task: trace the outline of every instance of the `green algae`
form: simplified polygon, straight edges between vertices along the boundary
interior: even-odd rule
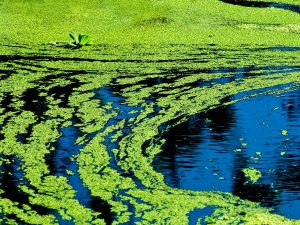
[[[66,37],[71,30],[79,30],[92,36],[96,44],[103,43],[197,43],[220,43],[227,44],[246,43],[256,44],[260,43],[269,44],[282,44],[299,45],[298,39],[299,29],[299,14],[279,9],[243,7],[224,3],[217,0],[194,1],[190,0],[180,0],[175,3],[170,0],[159,1],[155,0],[147,1],[134,0],[130,6],[127,1],[123,0],[116,2],[108,0],[102,1],[92,0],[87,4],[82,1],[66,1],[59,3],[53,0],[37,2],[17,0],[13,2],[3,1],[0,7],[0,11],[3,16],[0,24],[1,30],[1,40],[14,41],[25,43],[69,42]],[[287,3],[298,4],[293,1]],[[275,1],[280,3],[285,1]]]
[[[261,178],[262,174],[260,171],[254,168],[246,168],[242,169],[242,171],[247,179],[248,179],[249,182],[254,183],[255,183]]]
[[[286,130],[281,130],[281,134],[285,136],[288,135],[288,131]]]
[[[29,196],[29,203],[16,202],[1,196],[6,190],[1,190],[0,210],[4,223],[17,223],[9,217],[14,215],[25,224],[54,224],[59,222],[55,214],[41,215],[32,206],[39,205],[57,212],[62,219],[77,224],[106,224],[101,213],[83,205],[76,197],[76,190],[68,180],[77,173],[92,196],[108,203],[114,216],[112,224],[128,223],[132,219],[137,224],[189,224],[188,214],[196,208],[215,207],[214,213],[204,219],[210,224],[299,224],[299,221],[288,220],[255,203],[239,199],[231,194],[219,192],[200,192],[170,188],[164,181],[163,175],[154,170],[152,164],[154,157],[161,151],[164,141],[161,137],[162,133],[186,120],[192,115],[210,110],[224,104],[231,104],[259,94],[269,94],[287,91],[300,86],[299,74],[295,72],[265,68],[286,65],[297,65],[300,55],[296,52],[285,52],[267,49],[271,45],[298,44],[298,14],[276,9],[276,17],[262,17],[271,9],[255,9],[229,5],[218,1],[180,1],[176,3],[169,1],[150,1],[145,5],[143,1],[126,2],[91,1],[89,8],[80,1],[61,3],[50,1],[37,3],[21,1],[10,3],[3,1],[0,9],[4,16],[0,26],[11,27],[1,30],[0,37],[7,38],[6,42],[14,42],[18,39],[22,44],[32,41],[34,45],[0,46],[1,51],[7,56],[0,66],[1,71],[12,67],[15,72],[7,77],[1,72],[0,89],[1,110],[0,115],[1,133],[4,137],[0,142],[0,153],[6,156],[13,156],[20,160],[20,169],[26,182],[17,184],[17,189]],[[63,127],[71,127],[78,130],[78,136],[74,145],[79,145],[80,151],[70,157],[78,166],[78,171],[66,170],[66,177],[53,175],[47,160],[50,154],[59,150],[55,144],[61,136],[59,129]],[[73,51],[57,46],[40,45],[49,41],[63,42],[65,34],[75,28],[95,36],[95,45],[85,49]],[[24,107],[31,99],[23,99],[28,89],[37,89],[39,96],[44,97],[45,111],[41,117],[36,111]],[[223,72],[221,68],[232,68],[233,64],[237,68],[246,68],[254,65],[259,69],[249,72],[250,76],[223,83],[214,82],[218,79],[234,77],[238,72]],[[111,94],[121,97],[125,100],[114,107],[115,102],[98,93],[104,87],[117,88]],[[98,45],[102,43],[130,43],[171,42],[188,43],[188,45]],[[132,106],[131,118],[115,119],[124,113],[117,107]],[[258,172],[248,168],[244,174],[254,183],[259,179]],[[244,97],[222,103],[223,98],[244,93]],[[218,46],[190,45],[198,42],[223,44]],[[149,85],[147,80],[165,78],[167,82],[159,82]],[[3,100],[9,93],[14,101],[7,106]],[[25,13],[28,19],[20,29],[21,18]],[[46,16],[53,7],[57,11],[45,21]],[[194,85],[199,81],[212,84],[208,86]],[[204,71],[220,68],[220,72],[208,73]],[[65,96],[57,94],[57,90],[67,90]],[[29,32],[33,30],[35,35],[28,41]],[[256,45],[240,46],[242,42]],[[263,75],[268,71],[277,72],[270,75]],[[48,30],[46,34],[43,22],[47,24]],[[131,5],[134,5],[136,13],[132,13]],[[21,55],[21,59],[14,59],[14,55]],[[107,139],[111,134],[111,143],[107,144]],[[77,20],[82,11],[86,14]],[[17,137],[26,135],[23,141]],[[242,138],[241,146],[247,145]],[[279,85],[290,85],[286,89]],[[167,124],[162,132],[159,128]],[[254,90],[258,93],[247,93]],[[40,98],[36,103],[42,103]],[[158,33],[161,39],[157,40]]]
[[[237,198],[223,193],[203,192],[195,192],[169,188],[165,183],[162,175],[153,170],[151,164],[154,157],[160,150],[163,142],[153,142],[147,149],[147,156],[141,153],[142,145],[148,140],[154,140],[159,136],[158,127],[179,116],[186,118],[190,115],[218,106],[224,96],[259,88],[271,87],[279,84],[300,82],[297,74],[292,74],[272,76],[271,80],[265,77],[256,76],[239,81],[239,85],[235,82],[223,84],[214,84],[212,89],[206,87],[181,90],[183,86],[203,78],[197,74],[183,79],[179,79],[171,85],[160,84],[139,91],[123,92],[127,104],[135,106],[142,102],[143,111],[136,110],[139,115],[131,121],[135,125],[126,136],[121,130],[124,125],[124,120],[105,129],[91,138],[86,136],[78,142],[85,144],[78,155],[74,156],[79,166],[78,172],[85,185],[91,190],[91,194],[108,202],[116,216],[115,224],[127,222],[133,216],[141,220],[140,224],[148,224],[152,222],[159,224],[188,224],[187,214],[192,210],[210,205],[219,207],[208,221],[213,221],[217,224],[244,222],[248,224],[259,218],[262,224],[266,221],[277,223],[293,223],[279,216],[273,215],[259,206],[249,202],[244,202]],[[98,74],[90,74],[86,77],[76,75],[72,77],[80,82],[80,86],[69,95],[67,105],[62,108],[60,99],[52,95],[47,97],[47,103],[49,107],[45,114],[51,118],[34,125],[27,144],[17,142],[16,138],[18,134],[26,133],[28,126],[37,122],[37,116],[31,112],[22,110],[22,105],[14,106],[16,112],[10,121],[5,124],[1,131],[5,136],[6,141],[2,143],[2,154],[13,154],[22,160],[22,169],[25,173],[25,177],[40,193],[35,193],[30,187],[20,186],[21,190],[29,194],[31,204],[42,205],[58,211],[64,220],[73,220],[76,224],[87,223],[102,224],[102,220],[96,219],[97,214],[79,204],[74,198],[74,191],[68,183],[67,178],[50,175],[45,160],[45,155],[54,150],[50,146],[60,135],[57,129],[60,125],[76,116],[77,126],[83,134],[91,134],[105,127],[108,121],[118,115],[117,109],[112,108],[111,103],[97,100],[94,93],[88,91],[103,87],[109,83],[110,79]],[[113,149],[114,157],[120,170],[133,173],[144,187],[143,191],[139,188],[134,179],[122,176],[118,170],[110,168],[111,160],[107,147],[103,143],[107,135],[115,131],[119,133],[113,138],[119,140],[119,148]],[[19,90],[9,89],[9,83],[3,82],[2,86],[17,98],[29,88],[39,85],[37,77],[29,78],[29,85],[25,84]],[[164,97],[155,100],[161,108],[155,117],[148,118],[154,112],[154,103],[144,103],[145,98],[157,92],[164,93]],[[70,82],[58,77],[51,85],[63,87]],[[134,214],[128,210],[127,201],[136,207]],[[118,77],[118,79],[134,86],[133,80],[126,81],[127,77]],[[17,217],[28,223],[34,223],[28,218],[22,217],[20,212]],[[247,217],[238,215],[236,211],[241,212],[248,211]],[[152,77],[151,75],[135,80],[136,83]],[[45,85],[41,88],[46,93],[52,88]],[[162,92],[170,86],[175,88],[172,92]],[[222,78],[222,74],[211,76],[211,79]],[[227,216],[220,216],[220,212],[226,209]],[[8,151],[12,145],[14,145],[13,152]],[[10,215],[10,211],[5,211],[3,215]],[[41,74],[40,79],[48,76]],[[50,62],[52,69],[55,64]],[[42,223],[47,224],[46,218]],[[88,68],[88,64],[81,65]],[[235,206],[238,202],[240,206]],[[120,200],[116,201],[117,196]]]
[[[281,154],[279,155],[283,156],[287,153],[283,151],[279,153]]]

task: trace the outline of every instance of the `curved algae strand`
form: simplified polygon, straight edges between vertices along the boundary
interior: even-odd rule
[[[261,224],[296,224],[296,222],[271,213],[257,204],[220,192],[200,192],[171,188],[165,183],[163,175],[154,170],[152,164],[153,159],[161,149],[161,142],[154,141],[163,133],[158,129],[170,123],[164,132],[178,123],[169,122],[179,117],[182,122],[192,115],[221,105],[223,98],[239,93],[249,95],[248,91],[262,89],[278,85],[300,82],[299,76],[294,73],[277,74],[265,77],[253,73],[248,77],[223,84],[212,80],[223,77],[221,73],[211,76],[205,72],[202,76],[196,74],[202,69],[232,66],[231,60],[236,59],[236,51],[226,51],[226,57],[212,54],[203,55],[210,61],[206,63],[176,62],[189,51],[198,52],[194,48],[184,47],[186,52],[176,54],[176,61],[167,60],[175,54],[167,52],[163,56],[155,55],[149,60],[148,54],[131,55],[131,52],[116,50],[117,56],[106,56],[91,51],[76,53],[63,50],[45,53],[54,60],[42,60],[32,63],[32,67],[40,72],[32,75],[22,72],[12,78],[0,81],[0,91],[7,90],[13,85],[20,84],[20,88],[16,86],[10,92],[17,100],[27,89],[41,85],[42,92],[47,93],[54,87],[71,83],[70,80],[64,80],[63,76],[71,77],[80,83],[68,97],[66,105],[62,107],[62,99],[52,94],[47,99],[48,108],[46,121],[38,121],[32,113],[20,112],[11,115],[16,117],[0,128],[6,140],[1,142],[1,150],[4,154],[17,156],[21,161],[24,176],[34,188],[25,185],[19,188],[29,195],[30,203],[55,209],[64,218],[78,224],[104,224],[103,220],[98,218],[99,214],[79,203],[75,198],[75,190],[68,182],[68,177],[51,175],[45,157],[52,151],[58,150],[52,148],[60,135],[58,129],[62,124],[69,125],[72,120],[81,132],[76,143],[81,145],[79,154],[71,157],[76,160],[80,177],[84,185],[90,190],[91,195],[106,201],[111,207],[111,211],[115,213],[114,224],[126,223],[135,218],[139,224],[155,223],[160,224],[188,224],[188,213],[196,208],[215,207],[210,220],[218,224],[242,223],[255,224],[257,220]],[[130,121],[114,122],[119,111],[113,108],[111,103],[105,101],[105,96],[97,95],[97,90],[107,85],[117,76],[119,84],[133,84],[126,89],[121,89],[116,94],[125,96],[125,104],[133,106],[141,106],[136,117]],[[280,65],[284,63],[296,64],[293,54],[283,58],[281,53],[250,53],[245,50],[239,50],[241,54],[248,55],[242,60],[236,60],[236,67],[243,68],[251,64],[256,64],[262,67],[268,65]],[[178,76],[182,73],[185,77],[176,80],[148,85],[147,80],[155,73],[163,72],[164,68],[172,72],[178,69]],[[18,141],[16,137],[20,131],[26,133],[30,125],[32,130],[25,144]],[[147,66],[144,71],[140,63],[123,61],[117,61],[126,58],[134,59],[140,57]],[[11,206],[19,216],[23,215],[16,202],[7,202],[7,206]],[[213,83],[211,87],[201,86],[194,82],[203,80]],[[68,55],[67,63],[55,59],[56,55]],[[51,84],[45,86],[43,78],[48,78]],[[83,70],[100,72],[95,74],[83,73]],[[146,141],[151,143],[147,149],[142,149]],[[161,52],[160,48],[150,47],[152,51]],[[133,79],[124,77],[123,70]],[[126,124],[128,130],[120,133]],[[147,75],[134,79],[139,75],[143,75],[143,70]],[[52,70],[67,71],[61,74]],[[161,65],[158,61],[161,57],[164,61]],[[175,46],[174,51],[182,50]],[[186,71],[182,70],[183,65],[187,67]],[[83,60],[74,61],[72,57]],[[28,206],[21,206],[28,211]],[[3,213],[9,216],[10,211]],[[21,112],[22,107],[16,106]],[[38,70],[38,65],[44,68]],[[55,73],[50,78],[49,73]],[[168,76],[163,73],[158,76]],[[233,74],[226,74],[225,76],[229,77]],[[206,50],[211,53],[214,49]],[[188,72],[195,69],[193,73]]]

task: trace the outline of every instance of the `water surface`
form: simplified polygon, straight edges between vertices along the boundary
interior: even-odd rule
[[[285,213],[284,208],[299,204],[295,199],[298,191],[295,181],[297,155],[296,150],[298,126],[297,102],[300,66],[297,57],[297,48],[286,46],[237,46],[233,48],[215,45],[173,45],[145,46],[141,45],[125,46],[94,45],[87,48],[73,50],[58,46],[36,45],[32,46],[0,45],[7,52],[0,57],[0,204],[1,211],[0,224],[134,224],[140,222],[146,224],[194,224],[207,218],[229,224],[235,220],[254,222],[258,213],[263,222],[277,221],[281,223],[290,222],[286,218],[270,213],[256,203],[239,199],[261,200],[263,206],[275,208],[277,212],[290,218],[298,217]],[[263,177],[255,184],[248,183],[241,172],[242,168],[253,166],[262,171]],[[282,135],[284,129],[289,135]],[[164,145],[162,138],[168,140]],[[219,216],[225,213],[226,217]]]
[[[165,175],[165,182],[174,187],[195,190],[213,190],[230,192],[244,199],[260,202],[264,206],[274,208],[275,212],[290,218],[299,219],[300,201],[300,174],[299,170],[300,156],[300,89],[282,94],[266,95],[255,97],[230,105],[219,107],[213,110],[190,117],[187,121],[173,128],[165,135],[166,143],[154,164],[156,169]],[[263,175],[257,183],[253,184],[249,183],[241,170],[248,167],[252,167],[261,171]],[[288,135],[282,135],[283,130],[288,131]],[[231,99],[236,98],[232,95]]]

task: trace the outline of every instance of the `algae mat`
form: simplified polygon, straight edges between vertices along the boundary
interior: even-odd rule
[[[122,0],[92,0],[88,2],[77,0],[67,0],[60,2],[53,0],[42,1],[32,0],[27,1],[21,0],[8,1],[2,0],[0,4],[0,12],[1,16],[0,25],[0,37],[3,42],[37,43],[58,42],[68,41],[68,33],[74,30],[92,35],[94,43],[112,43],[116,44],[133,43],[172,43],[203,43],[216,43],[229,45],[242,44],[295,45],[299,46],[300,21],[299,14],[300,3],[296,0],[289,0],[263,1],[251,0],[246,1],[240,0],[181,0],[177,1],[169,0],[134,0],[130,1]]]
[[[109,1],[91,1],[90,5],[75,1],[72,5],[69,1],[55,5],[57,10],[49,17],[49,7],[54,6],[54,1],[41,2],[29,1],[1,1],[0,6],[2,15],[0,36],[4,41],[0,47],[0,130],[0,183],[0,219],[3,224],[189,224],[191,212],[212,207],[213,213],[197,220],[197,224],[299,224],[299,221],[287,219],[258,204],[236,197],[229,193],[212,191],[193,191],[169,187],[164,181],[163,175],[154,170],[152,164],[155,157],[161,150],[164,143],[163,135],[173,127],[188,120],[192,115],[259,95],[279,93],[299,88],[300,81],[299,68],[298,28],[299,14],[283,9],[275,9],[277,17],[261,18],[269,9],[243,7],[212,0],[205,2],[205,9],[199,1],[180,1],[178,5],[168,1],[149,1],[148,5],[141,1],[135,1],[136,14],[130,13],[132,7],[123,0],[113,4]],[[76,49],[65,48],[63,37],[71,30],[76,28],[92,34],[95,44],[86,48]],[[103,17],[90,19],[88,13],[97,13],[101,8]],[[238,94],[239,99],[231,100],[225,97]],[[48,45],[47,41],[56,41],[58,45]],[[189,11],[191,3],[194,8],[193,14]],[[85,16],[82,9],[90,9]],[[231,42],[232,37],[231,33],[236,39],[236,43]],[[289,0],[282,3],[292,4]],[[161,40],[156,38],[161,33]],[[189,24],[184,25],[188,18]],[[28,20],[24,21],[24,14]]]
[[[103,224],[107,223],[122,224],[188,224],[190,212],[210,206],[216,208],[212,216],[205,219],[210,223],[223,224],[237,224],[242,222],[250,224],[289,224],[298,223],[270,213],[268,209],[262,208],[257,204],[237,198],[228,193],[214,192],[199,192],[170,188],[164,182],[163,176],[152,168],[152,161],[165,141],[160,137],[172,127],[188,119],[191,115],[212,109],[222,104],[230,104],[236,102],[224,101],[228,95],[241,94],[241,100],[255,95],[286,91],[298,87],[300,81],[299,74],[281,66],[298,67],[297,51],[286,52],[276,48],[254,47],[245,47],[226,49],[216,46],[187,45],[133,46],[94,46],[92,51],[81,49],[70,54],[70,50],[37,45],[33,48],[28,46],[2,46],[2,49],[15,49],[14,55],[2,55],[1,60],[1,191],[1,218],[4,223],[51,224],[58,223],[62,224],[72,221],[76,224]],[[248,74],[241,78],[237,69],[248,68]],[[272,68],[273,73],[263,74]],[[229,78],[229,82],[223,82],[223,78]]]

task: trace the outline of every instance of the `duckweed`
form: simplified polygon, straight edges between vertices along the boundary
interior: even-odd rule
[[[242,171],[247,179],[248,179],[249,182],[254,183],[255,183],[261,178],[262,174],[259,170],[256,169],[251,167],[252,168],[244,168]]]
[[[0,191],[0,222],[6,224],[62,224],[66,223],[83,224],[189,224],[189,212],[209,206],[215,207],[212,214],[201,219],[211,224],[300,224],[276,214],[256,203],[241,199],[229,193],[210,191],[194,191],[168,187],[163,175],[154,170],[151,162],[162,149],[164,142],[162,135],[171,128],[187,120],[190,116],[258,95],[280,93],[299,88],[300,80],[297,68],[300,56],[296,51],[282,51],[281,46],[298,44],[298,14],[281,10],[275,16],[265,17],[265,13],[270,13],[270,9],[245,8],[224,3],[216,0],[202,1],[149,1],[144,5],[144,1],[102,1],[90,1],[89,6],[78,0],[61,3],[50,1],[37,3],[21,1],[3,1],[0,6],[2,16],[0,36],[4,42],[0,46],[0,133],[1,179],[4,174],[13,178],[13,187],[22,198],[17,199],[3,186]],[[65,34],[74,27],[92,35],[95,45],[72,52],[61,45],[47,45],[50,40],[63,44]],[[75,135],[74,140],[65,152],[59,141],[63,137],[62,128],[73,128]],[[242,171],[250,182],[256,183],[263,174],[255,168],[246,168]],[[82,189],[100,206],[106,203],[108,213],[81,199]],[[12,163],[16,166],[16,171],[6,171],[2,166]],[[64,159],[63,165],[56,160],[59,156]],[[241,146],[246,146],[245,139],[241,138]],[[74,179],[79,181],[81,188],[74,184]],[[241,77],[240,70],[248,74]],[[137,12],[132,14],[132,5]],[[290,65],[288,70],[282,65]],[[243,150],[238,148],[237,154]]]
[[[258,213],[261,221],[276,221],[291,223],[297,223],[276,215],[271,214],[264,208],[226,193],[189,191],[171,188],[166,185],[162,175],[154,170],[151,164],[154,158],[161,150],[164,140],[160,138],[161,134],[196,113],[214,108],[220,105],[224,97],[243,93],[243,97],[225,103],[229,104],[254,96],[251,90],[258,89],[268,94],[268,87],[274,87],[274,92],[283,90],[275,86],[289,83],[291,90],[300,83],[299,76],[293,72],[275,75],[270,80],[268,76],[256,75],[238,80],[222,84],[215,83],[210,86],[194,86],[203,76],[209,84],[209,74],[193,72],[200,64],[189,62],[186,72],[190,74],[184,79],[173,77],[174,81],[164,84],[158,83],[140,90],[140,84],[152,78],[152,73],[144,72],[139,63],[125,62],[116,61],[103,67],[103,58],[108,56],[104,54],[93,55],[93,68],[96,73],[85,74],[84,69],[90,70],[91,64],[78,61],[77,72],[73,64],[68,65],[62,59],[55,63],[46,59],[41,61],[25,60],[28,53],[24,53],[24,62],[31,64],[33,69],[40,68],[37,64],[43,65],[46,71],[40,74],[40,78],[29,75],[18,89],[7,89],[12,79],[1,80],[1,86],[5,97],[7,92],[16,99],[20,99],[23,103],[19,105],[14,104],[9,108],[5,107],[5,113],[1,114],[2,127],[1,132],[4,136],[0,143],[2,155],[13,155],[21,161],[20,169],[23,173],[24,182],[16,185],[21,192],[29,196],[29,203],[9,201],[15,205],[14,215],[26,223],[34,223],[31,218],[22,214],[24,210],[32,215],[40,215],[30,205],[39,205],[56,211],[60,217],[51,214],[46,217],[41,215],[38,224],[56,223],[62,220],[70,220],[77,224],[105,224],[104,215],[85,205],[76,196],[76,187],[69,181],[78,174],[83,184],[95,198],[108,203],[114,216],[114,224],[126,223],[133,219],[142,224],[152,223],[187,224],[189,212],[196,208],[214,206],[218,209],[206,220],[222,222],[256,221]],[[62,134],[58,131],[62,127],[74,127],[78,133],[77,139],[72,145],[78,145],[80,151],[70,156],[78,166],[78,170],[66,167],[65,177],[55,175],[51,169],[54,165],[49,164],[49,155],[62,150],[55,144]],[[156,71],[179,68],[183,66],[171,60],[162,66],[157,62],[148,63],[148,67]],[[120,68],[127,68],[131,71],[139,71],[144,77],[127,83],[128,76],[116,71]],[[259,173],[254,169],[245,169],[245,175],[253,184],[260,178]],[[45,102],[34,95],[31,99],[25,99],[25,95],[27,89],[35,89],[45,97]],[[51,75],[56,63],[58,70],[62,70],[61,64],[65,64],[61,75]],[[212,80],[228,76],[234,76],[234,74],[212,74]],[[120,53],[136,54],[141,57],[135,49],[124,49]],[[3,219],[8,218],[13,212],[3,207]],[[226,217],[220,217],[219,211],[229,209]],[[248,211],[247,216],[237,215],[235,211]],[[43,111],[40,115],[37,109],[26,107],[29,103]],[[187,47],[174,47],[179,51],[185,51]],[[10,64],[16,66],[18,61],[12,60]],[[59,54],[67,53],[67,50],[60,50]],[[249,52],[249,58],[256,59]],[[50,85],[45,85],[46,77]],[[133,213],[130,209],[133,205],[135,209]],[[123,114],[127,109],[128,117]],[[257,52],[263,56],[263,50]],[[9,204],[4,201],[2,207]],[[229,59],[231,51],[227,50]],[[177,117],[178,121],[170,123]],[[54,54],[51,50],[47,54]],[[221,180],[226,179],[220,175]],[[123,84],[128,84],[123,89]],[[165,126],[164,130],[158,129]]]

